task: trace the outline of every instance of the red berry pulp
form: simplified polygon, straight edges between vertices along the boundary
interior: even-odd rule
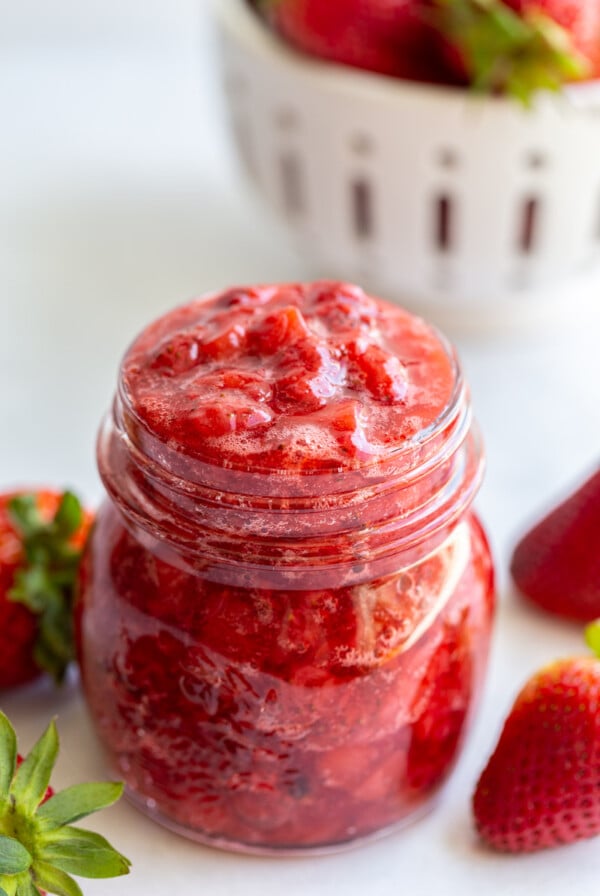
[[[484,672],[493,606],[493,574],[487,541],[470,508],[480,479],[481,456],[458,363],[439,335],[419,319],[345,284],[322,283],[233,290],[178,308],[146,329],[124,357],[117,398],[99,438],[99,467],[110,498],[100,511],[82,569],[79,629],[82,672],[89,705],[104,745],[134,800],[158,820],[201,841],[238,850],[283,852],[335,848],[404,821],[431,800],[455,762]]]
[[[374,300],[352,285],[317,284],[308,288],[296,285],[233,290],[208,300],[201,299],[179,309],[150,326],[133,345],[124,363],[123,384],[136,415],[162,442],[186,455],[206,459],[223,466],[250,470],[287,471],[355,468],[398,447],[434,422],[449,402],[454,388],[454,363],[434,332],[420,319]]]

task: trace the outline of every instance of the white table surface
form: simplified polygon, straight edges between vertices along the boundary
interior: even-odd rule
[[[213,62],[207,0],[53,0],[22,0],[17,4],[3,3],[0,41],[0,486],[43,482],[74,486],[93,505],[102,495],[92,453],[96,428],[114,387],[118,360],[129,340],[146,321],[194,294],[233,283],[309,277],[314,273],[290,247],[284,233],[246,189],[229,154]],[[598,841],[522,858],[495,856],[478,847],[471,829],[469,796],[513,697],[527,675],[542,663],[580,648],[579,630],[523,607],[511,590],[506,568],[514,539],[538,509],[594,465],[600,452],[600,313],[588,307],[557,323],[543,324],[516,335],[456,336],[487,443],[489,467],[478,505],[490,532],[498,564],[500,600],[493,657],[483,706],[461,761],[437,811],[400,834],[352,852],[326,858],[274,860],[239,857],[199,847],[160,829],[124,803],[97,817],[94,825],[131,857],[134,871],[127,879],[84,883],[84,893],[123,896],[209,893],[213,896],[303,896],[307,894],[466,894],[515,896],[593,892],[600,872]],[[60,786],[104,775],[103,764],[76,687],[59,697],[40,687],[2,696],[1,706],[15,722],[24,748],[30,745],[50,717],[57,712],[63,747],[55,781]]]

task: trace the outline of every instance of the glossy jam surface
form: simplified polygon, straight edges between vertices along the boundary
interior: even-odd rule
[[[468,401],[454,360],[436,334],[418,319],[342,284],[233,291],[177,310],[143,332],[125,357],[118,399],[99,441],[99,466],[110,497],[99,514],[82,569],[79,627],[83,683],[98,732],[131,797],[157,820],[202,841],[235,849],[281,852],[334,848],[386,829],[422,811],[445,780],[456,759],[484,674],[494,598],[492,565],[485,536],[469,508],[480,477],[480,452],[471,431]]]
[[[345,284],[320,283],[235,290],[179,308],[147,329],[132,346],[125,361],[124,385],[136,415],[162,440],[183,453],[250,470],[346,469],[396,449],[433,424],[450,402],[455,376],[452,361],[437,335],[423,321],[402,310],[367,296],[361,289]]]

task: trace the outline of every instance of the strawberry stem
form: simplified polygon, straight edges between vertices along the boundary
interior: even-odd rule
[[[600,619],[598,619],[586,626],[585,631],[585,640],[588,647],[593,651],[596,656],[600,659]]]
[[[459,55],[467,77],[476,90],[493,94],[507,94],[520,100],[524,105],[529,106],[534,94],[541,89],[558,91],[565,82],[585,78],[589,71],[589,63],[577,50],[568,32],[554,20],[539,10],[526,10],[521,16],[500,0],[433,0],[436,16],[436,26],[449,41]]]

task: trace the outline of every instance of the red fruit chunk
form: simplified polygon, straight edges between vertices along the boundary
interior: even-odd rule
[[[199,404],[189,418],[189,422],[198,434],[206,438],[218,437],[253,429],[267,424],[271,421],[272,416],[268,409],[256,405],[230,400],[227,405],[221,405],[208,402]]]
[[[284,346],[292,346],[299,341],[310,336],[310,331],[304,318],[298,307],[291,305],[280,309],[276,312],[267,316],[260,325],[254,328],[251,334],[251,350],[256,353],[269,355],[274,353]]]
[[[210,338],[204,339],[199,348],[199,354],[207,358],[213,358],[216,360],[222,360],[229,357],[234,357],[243,350],[246,337],[246,331],[244,327],[241,323],[236,323],[231,326],[225,328]]]
[[[406,369],[398,358],[387,352],[379,346],[371,343],[367,345],[363,351],[357,352],[354,358],[353,371],[358,382],[363,382],[375,400],[388,403],[401,403],[406,399],[409,387],[408,375]]]
[[[427,789],[438,784],[449,769],[456,756],[460,739],[465,729],[465,719],[472,700],[473,674],[469,635],[470,621],[466,612],[457,625],[448,624],[439,648],[434,653],[420,685],[413,710],[416,717],[407,758],[407,776],[410,786],[419,789]]]
[[[359,425],[361,405],[358,401],[348,400],[330,412],[330,424],[333,431],[339,433],[354,433]]]
[[[316,287],[313,301],[316,313],[330,332],[342,334],[341,345],[345,340],[347,332],[356,330],[367,335],[377,324],[378,312],[377,304],[363,293],[360,289],[349,284],[340,284],[332,285],[324,284]]]
[[[302,377],[298,371],[281,378],[276,384],[275,392],[278,410],[292,414],[304,414],[313,412],[325,406],[327,399],[334,394],[335,386],[324,376],[316,376],[309,379]]]
[[[520,592],[536,605],[553,614],[574,620],[591,621],[600,616],[600,469],[528,533],[515,548],[511,563],[511,573]]]
[[[181,333],[170,339],[158,349],[149,365],[154,369],[161,372],[165,375],[177,376],[188,371],[201,363],[198,336],[192,333]]]
[[[281,365],[289,371],[275,382],[276,409],[281,413],[285,413],[295,416],[310,414],[327,405],[330,399],[335,399],[345,379],[345,372],[340,363],[336,361],[326,346],[305,339],[297,345],[294,353]]]
[[[239,398],[246,396],[255,402],[266,402],[270,400],[272,395],[272,388],[259,375],[250,371],[223,368],[195,379],[194,386],[190,388],[190,398],[202,400],[210,397],[222,399],[226,397]]]
[[[486,843],[498,850],[513,852],[529,852],[594,836],[600,832],[600,662],[591,656],[558,661],[540,671],[525,685],[509,714],[495,750],[480,778],[473,799],[473,810],[478,833]]]

